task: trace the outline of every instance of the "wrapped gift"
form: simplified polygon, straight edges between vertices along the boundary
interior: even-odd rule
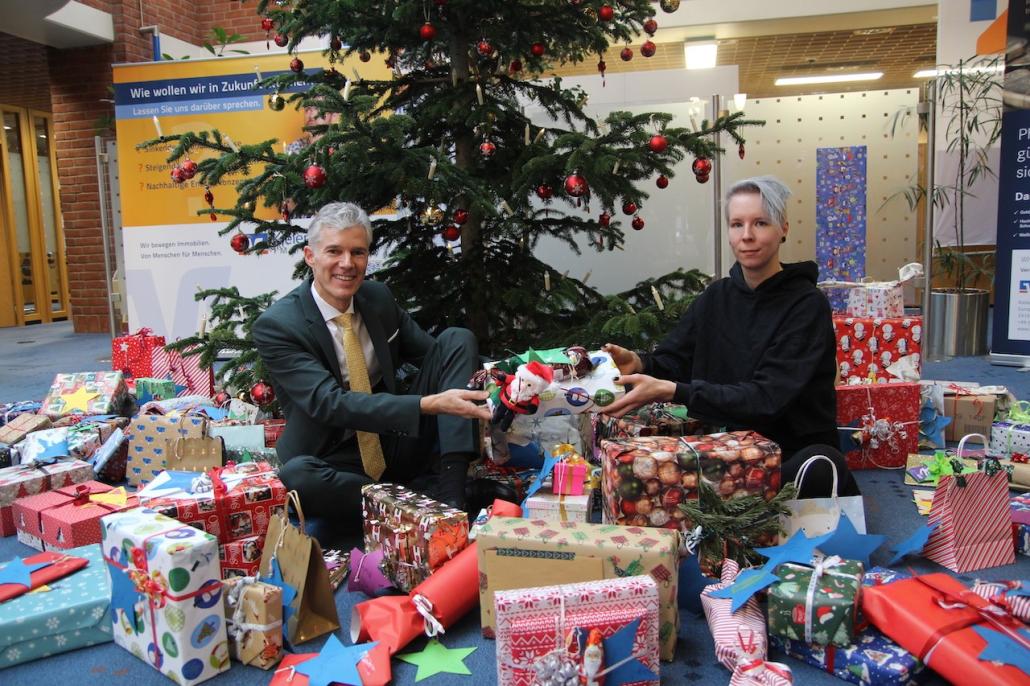
[[[62,373],[57,374],[44,401],[40,412],[52,418],[56,418],[75,413],[86,415],[97,415],[120,414],[128,397],[128,390],[122,373],[118,371]]]
[[[1030,596],[1026,595],[1027,587],[1030,583],[1025,581],[976,581],[973,586],[972,591],[981,597],[986,599],[992,604],[1002,609],[1009,614],[1025,623],[1030,621]]]
[[[542,417],[553,415],[580,414],[586,412],[598,412],[626,392],[622,385],[614,383],[621,373],[608,353],[601,351],[587,353],[591,368],[586,373],[580,374],[573,369],[574,363],[562,349],[530,352],[486,365],[487,369],[496,369],[507,374],[513,374],[520,365],[532,361],[539,361],[553,369],[553,380],[539,395],[539,403],[531,413]],[[496,379],[490,376],[485,388],[490,392],[490,405],[493,409],[501,402],[499,398],[501,388]]]
[[[4,426],[9,422],[21,414],[37,414],[42,407],[42,403],[35,401],[18,401],[16,402],[4,403],[0,404],[0,427]]]
[[[99,545],[91,545],[66,551],[67,555],[77,558],[86,558],[88,564],[72,574],[48,583],[49,591],[23,594],[0,604],[0,669],[84,647],[110,642],[112,638],[112,623],[110,611],[111,588]]]
[[[852,644],[864,569],[860,562],[834,556],[813,562],[813,566],[785,563],[777,565],[775,573],[779,580],[770,587],[768,609],[768,633],[811,644],[846,647]]]
[[[516,415],[509,429],[503,432],[491,423],[483,423],[482,454],[488,459],[499,465],[508,465],[516,468],[539,467],[542,463],[544,450],[559,444],[570,444],[577,453],[585,456],[590,449],[592,432],[590,425],[593,414],[585,413],[580,415],[562,414],[543,416],[538,412],[531,415]]]
[[[498,464],[489,459],[484,459],[469,466],[468,479],[488,479],[502,483],[512,488],[516,494],[516,500],[520,501],[525,498],[527,489],[539,473],[540,469],[522,469]]]
[[[554,465],[552,473],[552,491],[556,494],[577,496],[583,495],[588,475],[588,464],[584,458],[576,452],[572,444],[559,444],[552,452],[553,456],[560,457],[560,461]]]
[[[689,418],[687,408],[681,404],[659,402],[650,404],[634,410],[619,418],[599,414],[592,417],[595,446],[599,450],[601,440],[612,440],[645,436],[682,436],[704,434],[704,424],[699,420]]]
[[[592,489],[581,495],[570,495],[556,494],[544,488],[526,499],[522,506],[528,518],[562,522],[568,521],[581,522],[588,522],[592,495]]]
[[[233,577],[256,576],[259,568],[265,536],[261,534],[246,537],[235,541],[219,544],[219,554],[223,579],[229,579]]]
[[[177,391],[175,382],[170,379],[164,378],[145,378],[135,378],[135,394],[140,405],[155,400],[163,400],[169,398],[177,397]]]
[[[71,456],[68,441],[68,429],[64,427],[35,431],[27,435],[14,449],[17,454],[16,463],[38,463],[49,462]]]
[[[262,425],[264,430],[264,439],[266,448],[274,448],[278,440],[281,436],[286,426],[286,419],[264,419],[257,422]]]
[[[146,508],[136,509],[104,516],[102,548],[112,582],[111,605],[115,642],[178,683],[185,685],[202,682],[229,668],[229,657],[217,553],[217,540],[212,536]]]
[[[177,395],[181,396],[192,395],[201,395],[209,398],[214,395],[214,383],[213,368],[201,368],[199,354],[188,355],[186,351],[170,351],[163,348],[153,348],[152,353],[152,372],[150,376],[171,379],[177,385],[181,387]]]
[[[992,475],[982,472],[942,478],[934,494],[928,521],[928,525],[936,525],[923,550],[923,556],[959,574],[995,566],[1014,563],[1015,559],[1011,536],[1011,517],[1006,474],[1000,471]]]
[[[847,303],[847,314],[852,317],[893,318],[904,318],[904,304],[903,287],[896,282],[865,283],[855,288],[849,289]]]
[[[496,620],[497,682],[498,686],[536,686],[543,670],[557,674],[566,669],[570,674],[583,673],[587,637],[593,632],[601,639],[611,639],[615,634],[623,652],[616,655],[605,654],[604,666],[611,666],[611,659],[635,658],[644,667],[655,673],[652,680],[633,680],[633,684],[641,686],[659,683],[658,630],[659,603],[657,586],[651,577],[644,575],[590,582],[501,591],[494,594]],[[574,643],[572,649],[567,649],[570,636]]]
[[[919,576],[865,589],[862,602],[864,614],[876,627],[951,683],[960,684],[1026,684],[1027,676],[1016,667],[979,659],[987,643],[977,632],[978,627],[988,627],[1008,634],[1024,626],[1019,620],[996,612],[988,601],[975,594],[958,580],[944,573]],[[1030,648],[1023,637],[1023,651]]]
[[[572,522],[561,523],[510,517],[494,517],[478,528],[477,547],[481,619],[484,636],[495,636],[494,591],[649,574],[658,586],[660,606],[659,640],[661,659],[671,660],[674,654],[679,621],[677,601],[678,534],[668,529],[629,527]]]
[[[700,601],[705,614],[707,623],[715,644],[715,653],[718,661],[732,672],[742,660],[747,658],[764,660],[767,656],[766,633],[766,622],[756,598],[752,596],[736,612],[732,611],[733,598],[712,597],[713,592],[726,588],[735,583],[740,570],[737,562],[732,559],[725,559],[722,564],[719,583],[706,586],[700,595]],[[742,641],[741,636],[748,636],[748,641]]]
[[[841,449],[845,454],[850,469],[897,468],[905,466],[909,453],[918,453],[920,384],[912,382],[836,386],[838,432],[841,438]]]
[[[105,515],[138,506],[138,499],[125,493],[124,488],[116,489],[96,481],[86,481],[71,486],[51,490],[14,501],[13,512],[18,540],[39,550],[59,550],[99,543],[101,539],[100,518]]]
[[[1012,524],[1015,553],[1025,555],[1030,555],[1030,495],[1018,495],[1012,497],[1010,501],[1010,509],[1012,517]]]
[[[936,487],[940,479],[954,474],[954,466],[953,461],[958,461],[963,465],[962,473],[973,473],[978,471],[979,463],[974,459],[957,457],[940,450],[931,455],[911,454],[907,457],[904,482],[909,485]]]
[[[137,487],[149,482],[158,474],[168,468],[168,442],[177,438],[201,438],[207,434],[207,419],[199,415],[183,414],[166,415],[144,414],[133,418],[128,430],[129,440],[126,475],[130,484]]]
[[[205,531],[214,536],[223,544],[265,534],[271,517],[286,506],[286,490],[272,466],[263,462],[253,462],[212,469],[205,474],[170,471],[153,481],[138,492],[140,503],[165,515]]]
[[[990,441],[989,450],[990,454],[1007,458],[1015,454],[1030,455],[1030,423],[1021,423],[1016,421],[1006,420],[993,422],[990,434]]]
[[[256,449],[246,448],[234,448],[226,447],[224,453],[226,465],[230,462],[240,463],[251,462],[265,462],[270,464],[275,467],[281,467],[283,463],[275,448],[260,448]]]
[[[0,536],[10,536],[16,533],[13,512],[13,504],[17,499],[91,480],[93,476],[93,470],[89,464],[76,460],[65,460],[46,465],[23,464],[0,469]]]
[[[945,439],[951,441],[957,441],[969,434],[980,434],[989,436],[991,434],[997,399],[996,395],[978,395],[952,394],[945,395],[943,400],[944,404],[945,416],[952,418],[952,422],[945,427]]]
[[[395,484],[382,483],[366,485],[362,489],[362,499],[364,534],[364,547],[366,553],[381,549],[384,553],[382,571],[399,588],[407,593],[468,545],[468,518],[465,513]]]
[[[13,452],[11,446],[5,443],[0,443],[0,468],[4,468],[12,466],[13,460]]]
[[[229,640],[229,653],[233,659],[265,670],[270,669],[278,663],[283,650],[282,613],[282,588],[250,578],[236,578],[224,581],[226,626]]]
[[[140,378],[152,376],[152,350],[165,346],[165,337],[154,335],[150,329],[143,328],[133,334],[117,337],[112,340],[112,370],[120,371],[128,377]]]
[[[713,485],[723,500],[746,495],[759,495],[770,501],[779,490],[781,482],[781,451],[776,443],[752,431],[735,431],[711,434],[697,437],[687,437],[679,439],[698,460],[702,477]]]
[[[888,382],[896,378],[886,370],[902,358],[909,357],[918,375],[921,365],[921,350],[922,318],[918,316],[887,318],[859,317],[843,315],[833,315],[833,323],[837,344],[837,360],[842,384],[848,384],[853,379],[864,381]]]
[[[30,433],[49,428],[51,424],[50,419],[44,415],[28,413],[20,413],[9,421],[0,427],[0,442],[11,445],[23,440]]]
[[[128,439],[121,428],[115,428],[113,432],[93,455],[90,461],[98,480],[106,483],[117,484],[126,480],[126,469],[128,454]]]

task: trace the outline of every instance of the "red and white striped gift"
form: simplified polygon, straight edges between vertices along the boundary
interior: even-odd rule
[[[1012,593],[1008,591],[1017,591],[1023,588],[1025,582],[1019,581],[999,581],[993,582],[977,581],[972,588],[973,592],[994,604],[1006,609],[1008,613],[1024,622],[1030,622],[1030,597]]]
[[[932,501],[928,524],[937,524],[924,549],[923,556],[958,573],[963,573],[1013,563],[1015,556],[1012,538],[1007,475],[1003,470],[991,476],[983,472],[942,478]]]
[[[755,597],[751,597],[736,613],[731,611],[732,599],[711,597],[712,592],[728,587],[734,582],[740,570],[737,562],[730,558],[723,561],[720,583],[707,586],[701,594],[701,601],[715,644],[715,650],[718,661],[732,672],[736,671],[739,663],[748,659],[758,659],[764,661],[767,656],[766,629],[765,618]],[[749,643],[746,654],[742,646],[741,635],[748,637]]]
[[[210,397],[214,395],[214,382],[213,369],[209,368],[205,369],[200,366],[200,355],[186,355],[177,351],[169,351],[162,348],[155,348],[152,352],[152,375],[156,378],[170,378],[177,384],[185,387],[177,396],[200,395]]]

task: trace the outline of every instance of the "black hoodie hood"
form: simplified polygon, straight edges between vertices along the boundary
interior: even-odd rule
[[[808,289],[817,284],[819,273],[818,265],[813,261],[804,261],[795,263],[781,263],[781,270],[761,283],[756,289],[752,290],[746,282],[740,264],[735,262],[730,270],[729,278],[733,285],[748,293],[760,293],[783,289],[784,290]]]

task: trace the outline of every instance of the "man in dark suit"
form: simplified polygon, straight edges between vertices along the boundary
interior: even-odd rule
[[[297,490],[306,513],[326,518],[338,526],[354,529],[361,521],[361,486],[378,481],[411,483],[453,506],[464,509],[464,488],[468,462],[478,453],[478,419],[489,419],[485,392],[468,390],[464,387],[479,364],[476,340],[468,329],[450,328],[434,339],[400,308],[385,284],[364,280],[372,237],[372,226],[365,212],[352,203],[329,203],[310,222],[304,256],[313,276],[274,304],[254,324],[253,337],[288,423],[276,446],[284,465],[279,474],[287,488]],[[404,362],[420,368],[407,390],[398,389],[395,372]],[[440,472],[435,484],[426,474]]]

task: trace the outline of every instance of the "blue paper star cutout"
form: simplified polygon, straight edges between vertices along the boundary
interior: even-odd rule
[[[986,646],[979,656],[979,660],[997,662],[1013,666],[1020,670],[1025,674],[1030,674],[1030,651],[1016,640],[1002,633],[982,625],[977,625],[971,628],[986,641]],[[1020,628],[1019,633],[1030,641],[1030,631]]]
[[[944,434],[945,427],[952,423],[952,418],[938,414],[937,410],[931,405],[926,405],[921,408],[919,416],[919,431],[938,448],[943,449],[946,445]]]
[[[700,568],[698,559],[696,555],[690,555],[682,560],[679,565],[678,604],[680,608],[686,609],[696,614],[703,612],[703,607],[700,601],[700,595],[706,586],[718,583],[718,579],[712,579],[703,575]]]
[[[526,489],[526,497],[522,504],[523,509],[526,510],[526,500],[540,490],[544,481],[552,472],[554,467],[561,458],[552,456],[550,452],[545,450],[544,453],[544,462],[537,477],[530,486]]]
[[[278,558],[273,558],[271,563],[270,572],[270,576],[261,578],[260,580],[280,588],[282,592],[282,600],[283,604],[282,617],[282,628],[284,641],[288,643],[288,621],[294,612],[292,604],[297,595],[297,589],[285,581],[282,574]]]
[[[136,627],[135,605],[141,596],[129,576],[127,571],[109,563],[108,567],[111,580],[111,605],[116,617],[119,609],[124,612],[132,627]]]
[[[335,634],[331,634],[317,656],[294,667],[296,672],[308,676],[310,686],[328,686],[332,683],[347,684],[353,686],[361,686],[362,682],[356,664],[372,649],[376,646],[377,642],[366,643],[344,647]]]
[[[7,584],[12,584],[24,586],[27,589],[31,588],[31,572],[53,564],[50,560],[42,562],[26,564],[23,558],[16,557],[11,560],[2,568],[0,568],[0,585]]]
[[[771,562],[764,567],[745,570],[739,573],[734,583],[728,586],[709,593],[710,597],[732,599],[731,612],[735,612],[747,602],[754,594],[778,581],[779,577],[772,572],[776,565]]]
[[[833,536],[832,532],[824,535],[810,538],[805,535],[803,531],[798,530],[783,544],[762,548],[755,548],[755,551],[769,559],[765,566],[771,571],[777,564],[785,562],[793,562],[806,565],[810,564],[815,551],[825,543]]]
[[[605,661],[606,665],[616,666],[605,672],[604,682],[605,686],[620,686],[627,683],[656,680],[660,677],[633,655],[633,645],[641,620],[638,618],[621,628],[610,637],[603,639]]]
[[[886,535],[859,534],[845,513],[842,513],[838,526],[827,541],[819,546],[819,550],[828,556],[837,555],[842,558],[862,561],[867,570],[870,566],[870,555],[886,541]]]
[[[933,523],[920,527],[909,537],[898,544],[890,551],[896,554],[888,561],[886,566],[890,566],[895,564],[908,554],[921,552],[925,546],[931,534],[937,527],[939,522]]]

